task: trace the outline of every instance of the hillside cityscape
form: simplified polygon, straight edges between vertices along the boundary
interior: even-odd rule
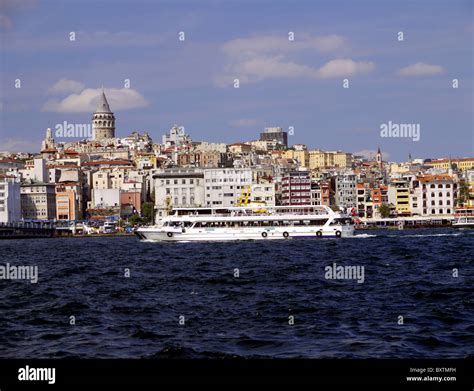
[[[287,206],[324,205],[350,213],[357,222],[366,224],[389,219],[414,218],[419,219],[452,219],[458,207],[474,207],[474,157],[447,157],[413,158],[409,153],[405,162],[386,161],[382,150],[372,157],[357,156],[348,151],[326,151],[291,142],[291,130],[268,126],[251,141],[242,140],[231,144],[193,140],[184,127],[175,125],[157,141],[147,133],[132,132],[129,136],[121,138],[115,136],[115,117],[107,100],[106,93],[103,89],[90,125],[58,124],[55,129],[47,129],[39,154],[3,152],[0,159],[0,222],[8,224],[23,221],[71,222],[85,220],[100,223],[107,221],[127,221],[133,225],[153,222],[173,208],[225,208],[249,205]]]

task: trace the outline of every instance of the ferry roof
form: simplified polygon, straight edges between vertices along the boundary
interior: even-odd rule
[[[302,220],[306,221],[313,220],[319,220],[333,218],[338,218],[337,214],[335,216],[328,214],[308,214],[304,215],[286,214],[271,215],[265,214],[258,214],[254,215],[242,215],[236,216],[224,215],[183,215],[179,216],[171,215],[162,219],[162,221],[168,221],[179,222],[183,221],[192,222],[234,222],[257,221],[289,221]]]
[[[290,206],[279,206],[257,205],[250,205],[252,206],[230,207],[222,207],[224,206],[218,207],[180,207],[172,208],[173,211],[180,210],[187,210],[191,211],[198,210],[238,210],[259,209],[306,209],[313,208],[326,209],[330,209],[329,207],[322,205],[302,205],[298,206],[294,205]]]

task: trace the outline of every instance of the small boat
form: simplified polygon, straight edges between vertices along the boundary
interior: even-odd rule
[[[158,241],[224,241],[247,240],[268,240],[302,238],[325,238],[329,237],[340,238],[354,236],[354,226],[351,216],[334,211],[326,206],[266,206],[264,210],[261,206],[245,207],[213,208],[176,208],[160,220],[158,225],[138,228],[135,232],[140,239]]]
[[[457,208],[455,214],[455,220],[452,225],[455,228],[460,228],[464,229],[469,228],[474,228],[474,207],[463,207],[461,208]]]

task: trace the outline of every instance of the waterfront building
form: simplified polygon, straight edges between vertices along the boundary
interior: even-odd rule
[[[44,183],[26,183],[21,185],[20,191],[21,195],[21,202],[22,218],[26,220],[54,220],[56,217],[56,190],[54,184]]]
[[[257,203],[264,203],[269,206],[276,206],[275,187],[275,183],[252,183],[250,191],[250,202]]]
[[[311,179],[311,205],[320,206],[318,205],[330,206],[331,186],[330,181],[322,180],[315,181],[317,180]]]
[[[20,178],[10,175],[0,174],[0,223],[12,223],[21,220]]]
[[[457,199],[458,186],[454,177],[447,174],[441,174],[437,175],[423,175],[417,176],[413,183],[413,192],[412,197],[413,213],[418,215],[425,216],[450,215],[454,214],[454,210]]]
[[[203,170],[194,168],[171,168],[158,171],[153,176],[155,187],[155,204],[157,212],[157,217],[161,216],[172,207],[201,207],[205,205],[204,186],[204,175]]]
[[[99,209],[120,208],[120,188],[92,188],[92,198],[88,209]]]
[[[92,119],[93,139],[96,141],[100,141],[106,139],[111,139],[115,137],[115,119],[114,114],[111,110],[105,95],[104,91],[102,90],[95,112],[93,114]]]
[[[311,179],[308,171],[294,171],[289,173],[282,178],[281,191],[281,204],[285,206],[290,205],[311,205]]]
[[[357,207],[356,182],[357,182],[355,173],[352,171],[344,171],[335,176],[335,201],[338,206],[345,209],[352,209]]]
[[[216,207],[231,207],[235,205],[242,192],[249,186],[252,184],[252,170],[249,168],[219,168],[215,169],[204,169],[205,202],[205,206]]]
[[[82,219],[82,191],[81,187],[79,183],[69,182],[71,183],[63,183],[56,185],[56,220],[77,220]]]
[[[373,213],[372,217],[377,218],[381,218],[380,211],[381,204],[388,205],[388,187],[382,184],[375,184],[371,189],[371,199],[373,207]]]
[[[388,200],[390,204],[394,205],[397,215],[406,216],[411,216],[410,197],[410,182],[406,179],[401,178],[399,179],[392,179],[389,184],[388,189]],[[417,204],[413,207],[417,208]]]

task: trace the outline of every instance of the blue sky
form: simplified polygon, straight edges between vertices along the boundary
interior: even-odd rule
[[[195,141],[234,142],[256,139],[265,126],[295,127],[290,142],[328,150],[341,149],[351,152],[374,151],[379,146],[391,160],[404,160],[410,153],[415,157],[474,156],[473,119],[473,1],[468,1],[260,1],[147,1],[77,0],[60,1],[8,0],[0,7],[1,59],[1,91],[0,150],[38,151],[46,128],[61,123],[89,123],[96,98],[103,84],[116,118],[116,135],[124,136],[135,130],[149,132],[156,142],[174,124],[182,125]],[[388,122],[421,124],[421,139],[380,138],[380,125]],[[240,89],[233,88],[234,78],[240,79]],[[451,81],[459,79],[459,88],[453,90]],[[349,80],[349,89],[342,88],[345,77]],[[185,41],[179,41],[178,33],[185,32]],[[76,41],[69,41],[70,32],[76,33]],[[294,32],[294,41],[287,40],[289,31]],[[15,79],[21,79],[21,88],[15,88]],[[124,79],[130,79],[130,88],[124,88]],[[404,41],[397,40],[400,30],[404,35]]]

